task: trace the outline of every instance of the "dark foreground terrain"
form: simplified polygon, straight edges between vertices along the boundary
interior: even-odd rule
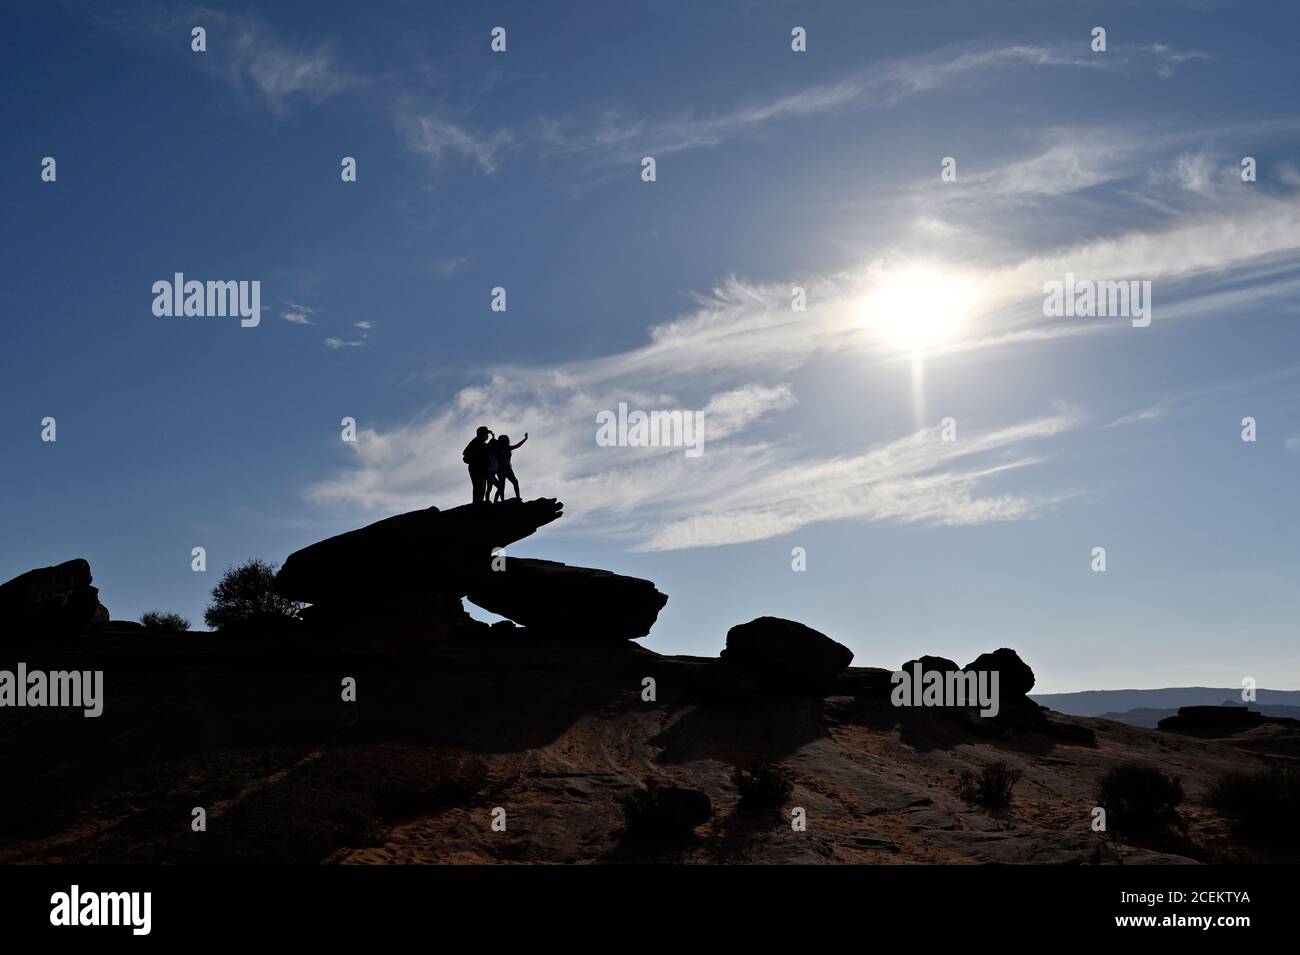
[[[0,862],[223,863],[734,862],[950,863],[1287,862],[1295,859],[1234,846],[1222,821],[1200,802],[1209,783],[1225,770],[1292,762],[1300,752],[1300,736],[1284,726],[1263,726],[1226,740],[1204,740],[1102,720],[1052,715],[1054,733],[1027,727],[987,735],[933,710],[898,711],[879,690],[883,671],[851,667],[824,694],[778,695],[756,687],[712,659],[660,656],[634,643],[538,641],[526,629],[484,628],[471,640],[391,642],[364,650],[294,638],[267,639],[200,633],[159,634],[111,629],[54,641],[0,659],[0,668],[105,670],[104,714],[89,720],[79,710],[5,709],[0,728]],[[1183,780],[1185,834],[1137,846],[1090,829],[1097,779],[1108,767],[1131,760],[1159,768]],[[621,799],[650,779],[704,791],[715,813],[681,844],[626,837]],[[994,813],[958,796],[957,775],[1002,760],[1024,773],[1009,809]],[[776,765],[794,786],[782,808],[740,812],[732,771],[760,763]],[[791,830],[794,807],[806,811],[807,831]],[[206,810],[206,832],[190,827],[195,807]],[[343,680],[356,680],[356,702],[342,701]],[[642,700],[644,678],[655,680],[656,700]],[[493,831],[493,810],[504,809],[505,831]]]

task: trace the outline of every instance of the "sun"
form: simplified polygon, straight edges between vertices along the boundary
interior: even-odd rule
[[[962,333],[971,303],[972,284],[956,273],[928,266],[910,266],[896,273],[884,275],[878,288],[869,294],[865,303],[865,320],[886,345],[900,352],[924,353],[955,341]]]

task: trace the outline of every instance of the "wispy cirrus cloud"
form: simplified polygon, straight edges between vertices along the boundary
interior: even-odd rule
[[[769,125],[856,108],[890,108],[921,94],[977,81],[982,75],[1013,68],[1055,68],[1171,72],[1180,63],[1205,57],[1204,53],[1179,51],[1162,44],[1122,48],[1103,55],[1092,54],[1079,45],[1001,44],[981,49],[949,48],[878,63],[838,80],[756,99],[718,112],[654,118],[604,106],[598,114],[543,119],[511,129],[478,132],[433,113],[405,110],[398,118],[409,148],[437,160],[454,153],[474,162],[484,172],[494,172],[505,149],[529,144],[545,155],[580,156],[591,166],[628,162],[645,155],[661,156],[715,146],[754,134]],[[1043,181],[1052,170],[1044,168]]]
[[[1085,203],[1065,204],[1088,192],[1087,206],[1105,212],[1109,223],[1140,222],[1154,214],[1168,221],[1253,201],[1243,190],[1240,143],[1244,137],[1270,143],[1293,134],[1300,125],[1296,120],[1279,120],[1247,129],[1237,125],[1171,129],[1138,128],[1130,125],[1049,126],[1016,136],[1029,142],[1023,154],[957,157],[957,178],[936,188],[937,174],[923,182],[909,182],[892,201],[914,205],[913,217],[946,241],[955,237],[962,221],[978,224],[986,245],[993,211],[1006,221],[1009,212],[1042,218],[1079,214]],[[1288,166],[1281,165],[1271,171],[1276,182],[1295,189]]]
[[[427,420],[391,430],[365,429],[357,436],[355,466],[310,488],[309,497],[317,503],[397,511],[465,497],[466,475],[454,452],[481,422],[516,435],[532,426],[534,440],[519,455],[525,490],[535,486],[566,500],[566,526],[597,536],[620,539],[636,550],[664,550],[713,546],[765,539],[822,521],[843,520],[971,524],[1027,517],[1064,496],[983,492],[1000,475],[1038,463],[1043,456],[1025,452],[1022,445],[1076,428],[1085,416],[1073,409],[946,443],[936,428],[869,445],[853,455],[822,456],[755,433],[798,403],[790,386],[753,383],[696,398],[663,392],[652,384],[653,373],[632,381],[621,374],[620,360],[600,359],[561,367],[501,369],[482,385],[463,389],[449,407]],[[595,440],[596,414],[620,401],[642,408],[691,408],[701,414],[704,453],[692,459],[679,448],[600,447]],[[537,431],[539,420],[548,423],[544,434]]]
[[[1102,238],[1081,247],[1036,255],[1017,266],[1014,271],[1028,278],[1074,271],[1098,276],[1179,279],[1215,274],[1281,260],[1300,266],[1300,192],[1280,195],[1246,195],[1202,213],[1182,217],[1169,228],[1148,231],[1132,230],[1121,235]]]
[[[1162,43],[1138,46],[1135,51],[1137,57],[1143,58],[1150,57],[1154,62],[1154,72],[1163,78],[1168,78],[1174,76],[1178,67],[1187,62],[1198,60],[1210,59],[1210,55],[1198,50],[1181,51]]]
[[[829,521],[920,523],[936,525],[967,525],[1025,518],[1070,495],[987,494],[983,486],[996,476],[1038,463],[1044,458],[1024,451],[1023,445],[1075,429],[1086,417],[1073,409],[1002,429],[969,435],[960,442],[943,442],[939,428],[928,428],[900,439],[875,443],[855,455],[792,461],[757,470],[743,469],[691,499],[678,499],[675,513],[658,512],[659,521],[640,545],[644,550],[667,550],[750,542],[793,532],[809,525]],[[1013,456],[991,464],[979,463],[985,456],[1007,451]]]
[[[352,85],[354,81],[338,69],[329,46],[322,46],[307,52],[299,52],[281,46],[251,23],[236,27],[233,43],[233,54],[225,66],[225,73],[230,82],[237,87],[252,87],[272,109],[281,110],[290,98],[298,95],[317,100],[326,98]]]
[[[197,56],[196,61],[201,68],[221,78],[236,90],[259,101],[273,112],[283,113],[293,100],[300,98],[319,102],[362,83],[360,78],[344,70],[338,63],[331,43],[302,44],[285,41],[262,19],[252,14],[232,13],[208,7],[191,7],[177,18],[187,26],[203,26],[207,31],[208,52]]]
[[[308,42],[285,40],[260,15],[224,10],[200,4],[181,3],[164,5],[146,12],[128,5],[117,8],[109,4],[91,14],[94,21],[123,34],[152,36],[173,53],[182,49],[196,67],[220,79],[240,94],[278,114],[284,114],[295,99],[319,102],[366,82],[361,76],[346,70],[337,62],[332,41]],[[177,47],[176,37],[188,38],[197,26],[205,31],[206,51],[191,52],[188,41]]]
[[[1188,191],[1200,194],[1207,192],[1214,177],[1214,166],[1211,157],[1205,152],[1181,154],[1175,161],[1173,175],[1183,188]]]
[[[800,404],[791,378],[852,357],[863,370],[907,360],[878,309],[876,297],[912,265],[885,257],[861,269],[800,280],[807,287],[808,311],[790,309],[790,282],[753,283],[729,278],[677,319],[652,327],[643,346],[581,362],[485,369],[445,407],[425,419],[392,429],[368,429],[358,436],[351,465],[308,489],[311,500],[328,505],[389,512],[464,498],[464,473],[455,452],[480,423],[514,434],[546,421],[548,432],[521,456],[525,488],[540,487],[569,501],[567,524],[651,550],[712,546],[772,537],[820,521],[888,521],[954,525],[1024,519],[1071,495],[1068,489],[1010,492],[1001,486],[1052,457],[1051,441],[1088,423],[1087,415],[1074,408],[970,431],[958,442],[943,442],[932,428],[843,450],[804,444],[782,420]],[[965,325],[930,353],[953,356],[978,350],[1038,348],[1082,334],[1134,333],[1124,322],[1043,318],[1042,282],[1064,274],[1151,278],[1160,284],[1155,321],[1163,322],[1277,294],[1300,266],[1300,194],[1254,193],[1151,230],[1129,232],[1039,252],[1004,266],[938,263],[937,278],[961,286]],[[596,414],[621,402],[633,408],[703,410],[705,452],[690,459],[680,449],[601,447],[595,441]],[[1166,402],[1111,423],[1148,420],[1165,413]]]
[[[1185,410],[1222,396],[1236,392],[1258,389],[1290,380],[1300,375],[1300,364],[1276,369],[1256,375],[1211,383],[1203,387],[1169,396],[1140,411],[1124,415],[1110,422],[1107,427],[1117,427],[1153,421],[1172,413]]]
[[[280,314],[280,319],[294,324],[307,325],[315,324],[311,317],[316,312],[313,308],[296,303],[288,302]]]
[[[1169,410],[1167,404],[1159,403],[1136,412],[1124,415],[1110,422],[1108,427],[1117,427],[1155,420],[1161,417]]]
[[[453,256],[434,260],[429,266],[429,270],[436,276],[440,278],[449,278],[463,271],[469,265],[469,258],[464,256]]]
[[[420,114],[402,111],[398,114],[397,127],[407,148],[435,164],[450,156],[462,158],[472,163],[483,173],[490,174],[496,170],[502,153],[517,140],[515,132],[503,129],[488,133],[478,133],[433,113]]]
[[[699,300],[695,311],[651,330],[645,346],[600,358],[552,365],[486,369],[482,383],[463,388],[447,406],[426,419],[391,429],[367,429],[358,435],[352,466],[310,488],[308,497],[320,504],[388,512],[463,498],[465,474],[454,452],[480,423],[515,434],[546,421],[546,434],[528,445],[524,487],[540,486],[568,501],[566,525],[625,540],[635,548],[656,550],[718,545],[765,538],[827,519],[965,524],[1027,517],[1062,496],[988,492],[987,488],[1010,473],[1039,463],[1045,456],[1023,450],[1023,444],[1052,438],[1085,420],[1075,409],[970,435],[954,446],[932,429],[834,456],[780,439],[780,417],[798,404],[793,387],[780,376],[856,350],[879,361],[893,361],[894,351],[862,313],[863,291],[890,278],[888,271],[873,267],[866,275],[834,276],[815,288],[810,315],[790,311],[786,284],[756,285],[733,279]],[[641,409],[688,410],[702,414],[705,453],[692,459],[679,448],[601,447],[596,442],[596,414],[622,403]],[[1006,345],[1011,339],[994,332],[991,341]],[[961,347],[980,347],[974,334]]]
[[[819,84],[702,116],[686,115],[673,118],[628,120],[617,112],[605,111],[593,123],[583,118],[544,123],[540,140],[548,152],[585,154],[597,162],[623,162],[648,154],[659,156],[718,145],[774,123],[839,111],[852,107],[888,108],[918,94],[944,88],[987,72],[1012,66],[1097,68],[1104,64],[1066,48],[1028,45],[1005,45],[976,51],[943,50],[877,64],[834,82]]]

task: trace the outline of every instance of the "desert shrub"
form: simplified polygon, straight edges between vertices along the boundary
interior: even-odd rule
[[[984,766],[978,773],[964,769],[959,775],[957,784],[959,794],[963,800],[983,806],[990,809],[1003,809],[1011,804],[1013,787],[1022,777],[1021,771],[1004,762],[995,762]]]
[[[238,566],[227,569],[212,592],[212,601],[205,611],[204,617],[207,624],[217,630],[277,629],[297,623],[302,605],[279,595],[274,591],[275,566],[262,560],[252,559]]]
[[[682,841],[692,837],[695,828],[713,816],[713,810],[708,795],[699,790],[661,784],[650,778],[644,788],[628,793],[621,801],[626,836],[630,838],[666,841]]]
[[[1099,804],[1106,810],[1108,826],[1118,832],[1136,836],[1153,835],[1181,823],[1176,807],[1183,801],[1184,792],[1180,781],[1156,768],[1133,763],[1114,766],[1100,780],[1097,797]]]
[[[769,764],[757,764],[746,770],[737,767],[733,773],[732,780],[740,795],[739,810],[760,810],[781,809],[792,794],[794,788],[779,767]]]
[[[1256,844],[1282,845],[1290,847],[1300,846],[1300,772],[1293,768],[1273,767],[1259,772],[1238,771],[1226,773],[1216,780],[1206,797],[1206,803],[1228,821],[1234,836],[1244,842]]]
[[[176,613],[157,611],[148,611],[141,616],[140,623],[148,629],[175,632],[184,632],[190,629],[191,624],[188,619]]]

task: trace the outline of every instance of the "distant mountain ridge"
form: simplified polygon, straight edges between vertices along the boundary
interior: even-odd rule
[[[1095,690],[1054,694],[1030,694],[1030,698],[1040,704],[1063,714],[1076,716],[1120,718],[1115,715],[1138,709],[1175,711],[1180,707],[1189,706],[1221,705],[1227,702],[1241,703],[1241,687],[1176,687],[1151,689]],[[1300,706],[1300,690],[1281,690],[1257,689],[1255,700],[1249,704],[1253,709],[1262,706]]]

